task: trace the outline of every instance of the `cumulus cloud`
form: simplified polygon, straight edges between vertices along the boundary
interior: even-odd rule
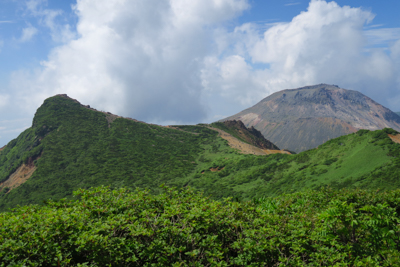
[[[202,86],[200,76],[204,58],[214,46],[212,38],[215,30],[224,22],[237,16],[249,6],[246,0],[162,0],[115,1],[105,0],[80,0],[73,8],[78,17],[77,33],[80,37],[54,49],[49,55],[48,60],[42,62],[40,68],[35,71],[21,71],[14,73],[12,87],[20,92],[20,98],[34,106],[46,97],[59,93],[66,93],[84,103],[107,110],[148,121],[161,122],[169,120],[184,122],[195,122],[205,117],[205,111],[201,101]],[[29,9],[36,14],[43,15],[51,22],[56,13],[45,13],[39,6],[39,0],[32,0]]]
[[[400,81],[398,75],[400,68],[400,41],[396,40],[396,31],[382,31],[378,28],[365,30],[365,26],[373,20],[374,16],[371,12],[320,0],[312,0],[307,10],[294,17],[291,21],[264,25],[246,23],[229,30],[226,24],[250,7],[247,0],[89,0],[78,0],[73,9],[78,18],[76,33],[63,44],[53,49],[41,66],[34,70],[21,70],[13,73],[10,86],[14,91],[13,97],[31,112],[47,97],[59,93],[66,93],[84,103],[98,108],[149,122],[162,123],[170,122],[183,123],[194,123],[214,120],[237,113],[276,91],[319,83],[329,83],[360,91],[393,109],[400,103]],[[29,10],[43,19],[43,23],[57,32],[63,29],[51,26],[58,13],[52,13],[43,8],[44,0],[30,0]],[[383,42],[390,39],[391,43],[384,49],[372,45],[371,40]]]
[[[240,36],[236,40],[236,51],[231,51],[232,55],[219,60],[217,55],[213,58],[220,65],[212,64],[215,69],[211,72],[204,71],[204,82],[211,91],[223,98],[231,99],[235,98],[242,102],[253,104],[260,100],[260,94],[265,97],[274,92],[285,89],[320,83],[338,84],[344,88],[357,90],[396,110],[400,101],[393,101],[395,95],[400,95],[400,88],[398,80],[399,67],[398,48],[398,42],[387,49],[373,47],[373,45],[398,38],[397,29],[377,29],[365,31],[364,26],[371,22],[374,16],[371,12],[347,6],[341,7],[337,3],[317,0],[312,0],[307,10],[295,17],[289,22],[276,24],[261,32],[257,29],[257,25],[250,24],[237,27],[231,37]],[[226,75],[227,64],[241,75]],[[266,67],[256,68],[257,64]],[[371,44],[370,39],[376,42]]]

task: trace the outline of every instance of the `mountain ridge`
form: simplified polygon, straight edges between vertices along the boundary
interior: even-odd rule
[[[146,123],[97,110],[65,95],[57,95],[45,100],[36,112],[31,127],[27,129],[15,139],[8,143],[0,153],[0,190],[4,193],[3,200],[8,198],[8,203],[15,201],[20,204],[34,203],[43,196],[57,198],[69,196],[73,190],[81,187],[88,188],[95,185],[108,184],[116,187],[126,184],[132,187],[150,187],[155,194],[159,191],[158,186],[163,183],[179,186],[187,185],[188,175],[193,176],[216,167],[211,163],[217,157],[241,157],[240,149],[232,149],[226,141],[218,136],[219,132],[203,126],[162,126]],[[30,178],[25,176],[24,182],[18,187],[12,188],[15,183],[10,180],[20,173],[27,163],[34,164],[35,169]],[[23,201],[18,200],[21,194],[25,195]]]
[[[0,152],[0,200],[0,212],[19,205],[38,204],[47,199],[58,200],[64,198],[72,198],[72,191],[99,186],[108,186],[112,189],[124,187],[134,190],[136,188],[148,189],[151,194],[159,194],[162,190],[159,185],[181,188],[189,186],[215,199],[222,199],[228,197],[245,200],[324,187],[341,188],[389,189],[400,188],[400,144],[393,142],[389,134],[398,139],[398,132],[389,128],[375,131],[363,130],[328,141],[318,147],[298,154],[291,155],[280,149],[278,153],[257,155],[252,152],[244,154],[230,146],[228,141],[221,137],[220,132],[209,128],[214,125],[179,125],[163,127],[117,117],[111,122],[107,119],[107,112],[98,112],[68,98],[57,96],[45,100],[42,106],[37,110],[32,125],[13,140]],[[24,164],[36,168],[30,178],[14,189],[7,187],[4,183],[17,171],[16,183],[27,174]],[[229,132],[239,135],[243,134],[242,139],[253,132],[234,127],[242,122],[227,123]],[[258,141],[257,135],[247,141]]]

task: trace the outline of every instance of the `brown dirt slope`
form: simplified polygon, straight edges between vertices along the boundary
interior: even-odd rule
[[[242,141],[246,143],[250,144],[262,149],[273,150],[281,150],[277,146],[265,138],[263,134],[259,131],[253,127],[247,128],[242,121],[238,120],[228,120],[230,121],[218,122],[213,124],[213,126],[225,131]]]
[[[388,135],[391,139],[392,141],[396,143],[400,143],[400,134],[395,135],[389,134]]]
[[[233,148],[238,149],[241,153],[245,154],[264,155],[273,154],[277,153],[290,154],[288,151],[280,150],[278,150],[262,149],[249,144],[245,143],[241,141],[224,131],[220,129],[212,127],[208,127],[208,128],[216,131],[219,132],[219,136],[224,139],[228,141],[229,146]]]
[[[6,187],[10,188],[10,191],[15,188],[16,188],[27,181],[32,175],[36,169],[36,168],[37,167],[32,164],[29,165],[23,164],[5,181],[6,182],[0,183],[0,188],[6,188]]]
[[[18,167],[16,171],[10,175],[8,179],[1,183],[0,184],[0,191],[4,189],[5,188],[9,188],[9,192],[10,191],[15,188],[16,188],[26,182],[32,175],[35,171],[36,170],[36,166],[34,164],[34,160],[36,160],[40,158],[40,156],[32,158],[31,156],[28,160],[28,162],[23,164],[19,167]]]

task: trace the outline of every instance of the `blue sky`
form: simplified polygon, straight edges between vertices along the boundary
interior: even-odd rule
[[[344,88],[358,90],[394,111],[400,111],[400,20],[398,16],[400,1],[346,0],[331,1],[261,0],[84,0],[75,1],[62,0],[2,0],[0,4],[0,146],[5,145],[30,125],[35,111],[47,97],[60,93],[65,93],[85,104],[124,116],[159,124],[180,124],[210,122],[233,114],[253,105],[265,97],[279,90],[320,83],[336,84]]]
[[[240,19],[241,22],[254,21],[267,22],[272,20],[279,21],[289,21],[301,12],[306,10],[309,4],[309,1],[299,1],[295,0],[291,1],[280,0],[264,1],[258,1],[254,0],[249,2],[252,6],[252,8],[245,12]],[[398,11],[400,8],[400,1],[382,0],[383,1],[370,0],[338,0],[334,1],[341,6],[361,7],[366,10],[370,11],[376,15],[372,24],[383,26],[381,27],[400,27],[400,20],[398,17]]]

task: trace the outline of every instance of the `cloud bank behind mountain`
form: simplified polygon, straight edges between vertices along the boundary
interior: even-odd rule
[[[11,76],[9,86],[1,91],[0,104],[4,120],[12,113],[31,116],[44,99],[55,94],[64,93],[96,108],[145,121],[163,124],[210,122],[233,114],[257,102],[261,99],[279,90],[320,83],[337,84],[342,87],[359,91],[397,112],[400,105],[400,41],[398,29],[370,29],[366,27],[373,22],[374,14],[370,11],[319,0],[311,0],[308,8],[290,21],[271,24],[247,23],[238,25],[237,19],[252,6],[248,0],[143,0],[78,0],[72,9],[77,18],[76,27],[55,24],[50,15],[57,16],[57,12],[41,8],[42,1],[29,1],[27,9],[52,30],[52,36],[60,42],[36,68],[15,70]],[[21,40],[27,41],[38,32],[30,30],[22,35]]]

